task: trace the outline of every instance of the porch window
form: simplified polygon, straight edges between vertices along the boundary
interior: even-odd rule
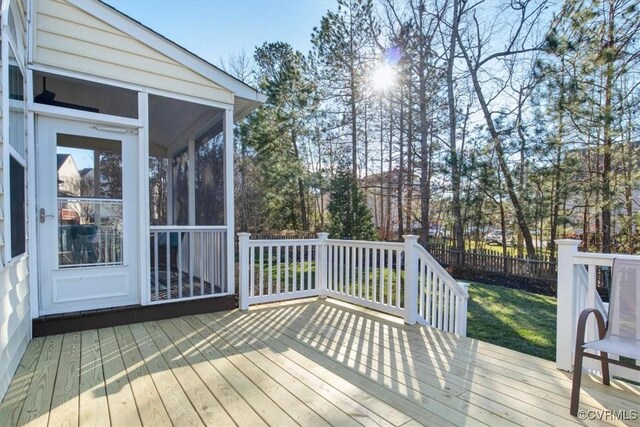
[[[63,134],[58,134],[57,144],[58,216],[58,259],[60,268],[85,266],[123,265],[123,218],[122,147],[119,141]]]
[[[25,185],[25,167],[17,161],[12,155],[10,158],[10,211],[11,223],[10,227],[11,239],[11,257],[14,258],[26,252],[26,208]]]
[[[137,92],[125,89],[43,72],[35,72],[33,82],[34,103],[110,115],[138,119],[138,107]]]
[[[224,141],[222,133],[219,133],[214,136],[203,141],[200,141],[195,154],[195,190],[196,198],[195,203],[196,225],[225,225],[224,175]]]
[[[8,68],[9,78],[9,142],[8,146],[9,154],[8,194],[4,195],[9,199],[9,235],[7,239],[10,243],[9,258],[15,258],[26,252],[26,151],[24,88],[25,83],[22,72],[16,61],[14,54],[10,48],[9,55],[10,64]]]

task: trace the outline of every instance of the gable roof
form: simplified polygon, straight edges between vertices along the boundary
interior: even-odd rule
[[[180,63],[214,83],[234,93],[235,97],[239,98],[236,102],[236,120],[241,115],[246,114],[266,102],[267,97],[249,85],[234,77],[197,55],[167,38],[138,21],[100,0],[89,1],[85,0],[66,0],[71,4],[83,11],[90,14],[106,23],[136,39],[153,49]]]
[[[71,155],[69,154],[57,154],[57,169],[59,170],[61,167],[67,160]]]

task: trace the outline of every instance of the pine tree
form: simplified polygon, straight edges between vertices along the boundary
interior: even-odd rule
[[[340,168],[332,180],[331,185],[330,202],[328,208],[330,219],[329,233],[332,238],[342,239],[365,240],[375,240],[377,234],[373,223],[373,219],[370,211],[368,207],[363,193],[358,187],[357,183],[353,178],[351,172],[345,168]]]

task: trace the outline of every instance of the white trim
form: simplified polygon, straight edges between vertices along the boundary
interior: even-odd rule
[[[138,94],[138,116],[142,126],[139,131],[138,137],[139,153],[139,220],[138,226],[139,228],[138,246],[139,256],[139,271],[138,275],[140,283],[140,301],[141,305],[145,305],[149,304],[150,286],[150,235],[148,231],[150,226],[149,199],[149,140],[148,136],[149,128],[149,103],[148,94],[142,92]]]
[[[196,195],[195,190],[195,142],[192,138],[188,142],[188,167],[187,171],[188,175],[188,221],[189,225],[194,226],[196,225],[196,206],[195,199]]]
[[[9,57],[9,32],[6,24],[8,19],[8,10],[10,2],[3,2],[2,13],[2,23],[0,48],[1,54],[0,62],[2,66],[1,87],[6,89],[2,91],[1,98],[2,105],[1,107],[2,117],[6,118],[2,122],[2,128],[1,132],[3,141],[2,148],[2,186],[4,190],[3,205],[4,218],[3,231],[3,238],[4,242],[3,255],[4,264],[9,264],[11,259],[11,243],[10,226],[11,220],[10,203],[10,184],[9,131],[9,114],[10,110],[9,101],[9,75],[8,71]]]
[[[221,297],[230,296],[234,294],[226,292],[225,293],[221,293],[209,295],[201,295],[190,297],[186,297],[171,299],[155,301],[150,301],[147,305],[158,305],[176,303],[185,301],[189,301],[205,299]]]
[[[32,112],[39,115],[48,117],[72,120],[74,121],[94,124],[98,125],[102,124],[109,125],[113,125],[120,128],[124,127],[134,129],[143,127],[141,120],[84,111],[30,102],[29,109]]]
[[[191,226],[187,225],[158,225],[156,226],[150,226],[149,229],[152,233],[153,231],[160,232],[195,231],[227,231],[227,227],[225,226],[196,225]]]
[[[27,47],[27,60],[28,64],[31,64],[33,60],[33,53],[35,49],[35,43],[36,21],[35,4],[35,0],[27,0]]]
[[[13,147],[9,145],[8,150],[9,148],[9,156],[14,158],[20,165],[24,167],[26,172],[27,166],[27,162],[25,157],[17,152]]]
[[[266,96],[231,76],[190,52],[149,29],[120,12],[102,3],[83,0],[67,0],[69,3],[103,21],[172,59],[180,63],[213,82],[232,92],[237,96],[247,99],[262,102],[266,101]]]
[[[100,274],[100,279],[107,278],[124,278],[124,290],[117,292],[106,292],[100,296],[106,298],[112,298],[126,296],[130,293],[130,286],[129,275],[126,273],[115,273],[111,274]],[[52,289],[54,303],[75,303],[82,304],[87,300],[95,299],[95,296],[85,297],[69,297],[63,298],[58,295],[58,284],[61,280],[54,277]],[[66,282],[82,281],[87,280],[87,277],[79,276],[81,277],[65,278]]]
[[[224,116],[223,123],[224,156],[225,192],[225,223],[228,229],[227,234],[227,278],[228,282],[227,291],[231,293],[235,293],[235,261],[234,256],[235,252],[234,247],[235,243],[234,192],[234,144],[233,121],[233,109],[227,109]]]
[[[30,295],[30,302],[31,318],[34,319],[39,316],[39,292],[38,283],[40,272],[38,268],[37,233],[37,193],[35,144],[35,114],[27,109],[27,156],[28,164],[32,165],[28,170],[27,185],[28,209],[27,213],[28,229],[29,275],[28,275]],[[27,70],[26,81],[27,90],[26,95],[26,100],[33,99],[33,88],[31,84],[33,80],[33,74],[31,70]]]
[[[229,108],[232,104],[226,103],[219,101],[215,101],[184,94],[133,84],[78,72],[40,64],[30,64],[27,68],[40,72],[58,75],[94,83],[106,85],[139,92],[145,92],[151,95],[155,95],[219,108]]]
[[[166,207],[167,211],[166,216],[167,220],[167,224],[174,224],[174,183],[173,162],[174,156],[170,154],[167,154],[167,205]]]

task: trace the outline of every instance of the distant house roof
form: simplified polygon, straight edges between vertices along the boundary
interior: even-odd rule
[[[81,170],[80,169],[79,175],[80,173],[80,177],[83,177],[88,174],[92,172],[93,170],[93,168],[85,168]]]
[[[69,154],[57,154],[57,169],[59,170],[61,167],[67,160],[67,159],[72,156]]]

